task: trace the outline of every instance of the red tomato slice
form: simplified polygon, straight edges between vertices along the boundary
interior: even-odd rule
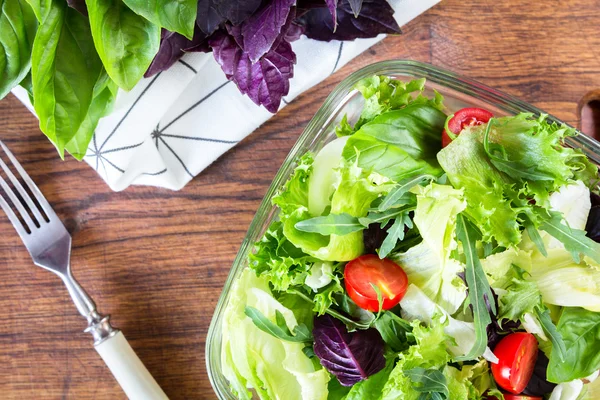
[[[533,373],[538,351],[538,344],[536,338],[532,334],[524,332],[516,332],[508,335],[501,340],[494,349],[494,353],[498,358],[500,362],[491,365],[492,374],[497,384],[507,391],[513,394],[519,394],[525,389]]]
[[[542,397],[536,396],[520,395],[510,394],[504,393],[504,399],[507,400],[543,400]]]
[[[485,124],[493,117],[492,113],[484,109],[478,108],[463,108],[455,113],[452,118],[448,122],[448,128],[453,134],[458,135],[465,127]],[[442,135],[442,147],[446,147],[452,140],[444,128]]]
[[[368,254],[359,257],[349,262],[346,266],[344,272],[345,286],[349,296],[359,307],[374,312],[379,311],[379,303],[377,297],[377,293],[373,287],[372,284],[378,287],[383,298],[382,309],[386,310],[391,308],[398,304],[404,295],[408,287],[408,279],[406,274],[399,265],[388,259],[381,259],[376,255],[372,254]]]

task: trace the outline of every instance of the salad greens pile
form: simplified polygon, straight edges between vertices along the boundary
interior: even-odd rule
[[[360,118],[352,123],[344,117],[336,131],[338,137],[315,154],[310,151],[299,158],[292,176],[271,200],[280,211],[249,257],[248,264],[234,284],[224,313],[222,329],[222,370],[236,396],[247,400],[255,393],[262,399],[505,399],[546,397],[555,400],[593,398],[593,382],[600,368],[600,244],[595,241],[600,224],[597,168],[578,150],[564,146],[564,138],[577,134],[575,129],[549,121],[545,115],[522,114],[465,125],[443,149],[440,135],[450,127],[441,95],[424,96],[425,80],[402,81],[375,75],[356,84],[365,101]],[[504,344],[511,336],[528,338],[534,347],[520,349],[530,354],[528,367],[519,367],[523,353],[507,355]],[[518,389],[494,371],[514,358],[512,375],[526,376]],[[377,276],[373,265],[388,272]]]
[[[79,160],[83,158],[100,118],[111,112],[119,88],[130,91],[142,77],[149,77],[168,69],[187,52],[212,52],[227,78],[235,82],[242,93],[274,114],[279,108],[282,97],[288,94],[296,60],[291,44],[303,34],[312,39],[327,41],[374,37],[383,33],[400,33],[399,28],[393,16],[394,12],[386,0],[67,0],[0,0],[0,100],[18,85],[26,89],[40,121],[40,129],[53,142],[62,158],[65,150]]]

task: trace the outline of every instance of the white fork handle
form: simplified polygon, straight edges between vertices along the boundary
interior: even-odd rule
[[[99,343],[95,348],[111,371],[127,396],[131,400],[168,400],[168,398],[142,363],[129,344],[122,332],[120,330],[117,334]]]

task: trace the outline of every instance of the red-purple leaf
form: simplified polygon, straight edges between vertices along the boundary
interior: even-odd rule
[[[333,24],[334,30],[335,30],[337,22],[337,12],[338,0],[325,0],[325,2],[330,13],[332,17]]]
[[[384,343],[377,329],[358,330],[350,334],[342,322],[328,315],[323,315],[314,319],[313,335],[314,339],[314,352],[319,358],[322,365],[331,373],[336,376],[339,382],[345,386],[351,386],[360,381],[365,379],[381,370],[385,367],[384,348]]]
[[[311,9],[301,18],[305,26],[305,33],[307,37],[314,39],[323,41],[340,40],[353,40],[359,38],[370,38],[382,33],[400,33],[400,29],[393,17],[393,10],[386,0],[363,0],[360,16],[356,17],[348,0],[343,0],[339,2],[337,9],[337,27],[334,27],[329,10],[325,7]]]
[[[243,50],[241,44],[243,39],[239,28],[228,26],[228,33],[221,30],[214,33],[209,39],[209,44],[212,48],[214,56],[229,79],[235,82],[242,94],[247,94],[257,105],[262,105],[269,111],[274,113],[278,110],[281,100],[289,91],[289,80],[293,75],[293,66],[296,61],[296,57],[292,50],[290,43],[286,41],[284,32],[276,42],[272,49],[267,53],[256,63],[252,63],[249,57]]]
[[[146,78],[154,75],[169,68],[183,56],[185,52],[196,51],[211,51],[206,42],[206,36],[196,27],[193,40],[189,40],[184,36],[178,33],[168,31],[164,29],[161,32],[161,41],[159,49],[148,69],[144,75]]]
[[[350,6],[352,10],[355,17],[358,17],[361,11],[363,0],[348,0]]]
[[[219,26],[221,24],[226,21],[226,18],[219,14],[217,7],[217,2],[213,0],[199,0],[197,13],[196,24],[207,36],[214,32]]]
[[[218,13],[234,25],[239,25],[247,19],[253,14],[254,14],[261,4],[261,0],[228,0],[222,1],[215,1],[216,8]]]
[[[296,0],[273,0],[253,15],[241,25],[241,31],[243,38],[244,50],[252,62],[255,63],[272,48],[275,41],[279,36],[284,25],[285,25],[292,6]]]

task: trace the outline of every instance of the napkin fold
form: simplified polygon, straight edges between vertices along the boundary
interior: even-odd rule
[[[129,92],[119,91],[113,112],[100,120],[84,160],[93,167],[113,190],[120,191],[131,185],[148,185],[178,190],[225,152],[252,132],[273,115],[241,94],[233,82],[228,81],[212,54],[188,53],[168,70],[141,81]],[[282,108],[301,93],[322,81],[353,58],[385,37],[381,35],[372,39],[360,39],[350,42],[319,42],[303,37],[292,44],[297,57],[289,94],[283,98]],[[402,26],[441,0],[392,0],[396,21]],[[18,86],[12,92],[33,112],[27,93]]]

